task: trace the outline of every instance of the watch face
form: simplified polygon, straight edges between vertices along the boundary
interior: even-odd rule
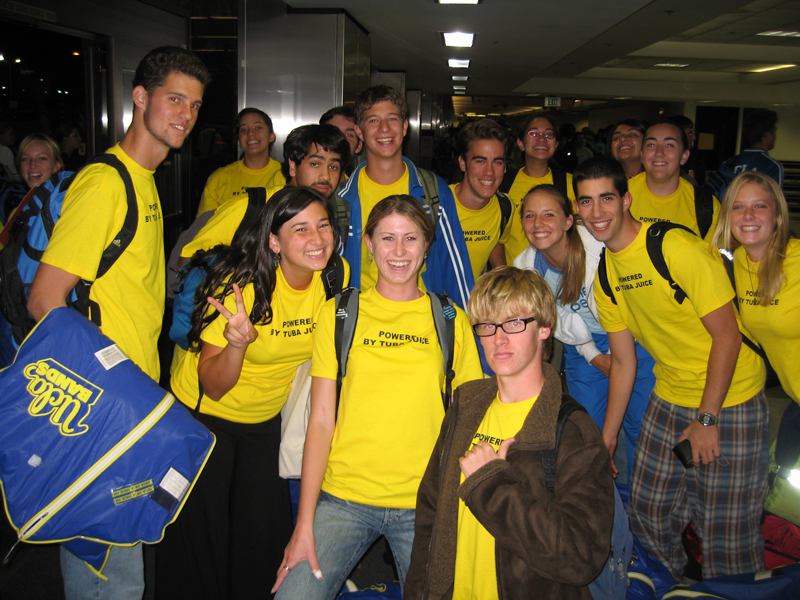
[[[698,421],[700,421],[702,425],[707,426],[716,424],[717,418],[713,414],[709,413],[700,413],[698,416]]]

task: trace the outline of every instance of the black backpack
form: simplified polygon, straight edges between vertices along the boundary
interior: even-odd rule
[[[336,410],[337,416],[342,384],[345,374],[350,350],[352,346],[359,310],[359,290],[355,288],[348,288],[336,295],[335,349],[338,366],[337,379]],[[451,300],[445,295],[427,292],[430,299],[435,328],[443,356],[445,379],[445,391],[442,395],[445,412],[448,408],[452,398],[452,382],[455,375],[453,368],[455,345],[455,326],[456,310]]]

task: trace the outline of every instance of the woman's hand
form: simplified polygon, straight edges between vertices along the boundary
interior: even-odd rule
[[[590,363],[591,365],[598,369],[601,373],[607,377],[609,377],[611,368],[611,354],[598,354]]]
[[[296,527],[288,545],[285,550],[283,560],[278,570],[276,582],[270,593],[276,593],[280,586],[291,570],[300,563],[307,560],[314,576],[320,580],[323,578],[319,565],[315,551],[315,541],[314,540],[313,525],[309,528]]]
[[[223,334],[228,344],[234,348],[244,348],[257,339],[258,333],[251,323],[249,316],[245,309],[240,288],[234,282],[233,287],[236,303],[236,313],[232,314],[223,304],[211,297],[207,298],[208,303],[216,309],[227,321]]]

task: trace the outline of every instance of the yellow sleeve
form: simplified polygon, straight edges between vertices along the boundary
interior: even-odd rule
[[[41,261],[84,279],[94,282],[103,252],[121,228],[127,213],[127,198],[123,181],[115,169],[106,165],[96,164],[84,168],[73,183],[64,199],[62,213],[54,228],[53,234]]]
[[[222,201],[221,194],[227,183],[228,179],[226,175],[227,172],[225,167],[221,167],[210,175],[204,188],[197,214],[198,216],[210,210],[214,210],[221,205]]]
[[[232,199],[217,210],[211,218],[192,240],[181,249],[181,257],[190,258],[199,250],[208,250],[220,244],[229,245],[232,241],[234,236],[246,213],[248,204],[248,195],[242,195]]]
[[[613,303],[603,290],[600,281],[600,270],[598,269],[595,276],[594,287],[594,296],[601,327],[607,332],[618,332],[628,329],[627,325],[623,321],[621,313],[617,305]]]

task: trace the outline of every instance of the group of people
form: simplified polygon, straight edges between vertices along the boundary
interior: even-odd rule
[[[703,576],[759,571],[763,564],[759,519],[766,489],[767,426],[763,360],[741,341],[740,325],[762,346],[791,397],[800,403],[791,359],[799,336],[795,241],[789,237],[788,210],[779,185],[763,173],[748,171],[732,180],[722,201],[701,193],[680,172],[690,153],[685,130],[672,122],[640,129],[623,120],[615,129],[611,158],[590,158],[568,174],[550,163],[560,141],[555,118],[538,113],[524,123],[514,140],[491,118],[468,124],[456,144],[463,180],[451,186],[402,156],[409,114],[402,94],[383,84],[361,92],[353,108],[332,108],[317,124],[298,127],[286,138],[282,165],[269,156],[275,137],[268,114],[250,107],[238,114],[236,131],[243,157],[209,177],[190,241],[180,251],[181,280],[195,267],[206,271],[194,297],[187,352],[177,348],[171,369],[171,390],[216,436],[215,448],[179,516],[156,549],[157,597],[225,597],[332,598],[377,536],[387,537],[405,598],[526,598],[534,588],[545,597],[591,598],[588,587],[608,558],[614,510],[615,449],[624,429],[632,530],[645,548],[680,579],[685,561],[679,536],[691,520],[704,543]],[[171,149],[180,148],[195,123],[209,75],[199,58],[183,49],[162,47],[144,57],[133,80],[134,122],[122,142],[110,149],[132,172],[141,219],[133,242],[90,292],[103,311],[102,331],[156,381],[161,373],[156,346],[166,299],[163,239],[159,203],[152,173]],[[100,256],[122,224],[127,204],[124,186],[114,170],[96,163],[81,170],[66,196],[62,213],[30,291],[29,311],[37,321],[64,300],[79,279],[94,280]],[[100,579],[67,551],[61,551],[67,597],[142,597],[142,548],[113,547]],[[310,360],[312,377],[301,480],[287,482],[278,473],[282,410],[302,364]],[[553,447],[563,390],[560,374],[547,363],[553,336],[564,344],[566,386],[587,412],[574,411],[563,426],[552,496],[537,451]],[[35,153],[44,144],[52,172],[62,167],[56,149],[37,139],[26,148],[28,176],[48,178]],[[695,468],[686,469],[671,449],[688,439]],[[735,249],[733,286],[715,249]],[[265,188],[266,201],[252,216],[248,188]],[[512,142],[525,155],[519,170],[506,163]],[[365,160],[352,170],[352,156],[361,150]],[[349,326],[351,346],[341,342]]]

